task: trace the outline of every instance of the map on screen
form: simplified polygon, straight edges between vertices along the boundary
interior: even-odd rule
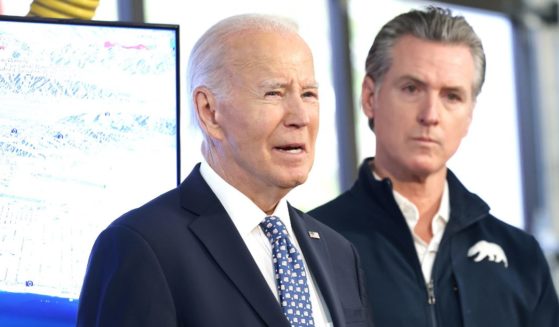
[[[158,25],[129,26],[107,23],[84,23],[0,18],[0,304],[13,295],[25,301],[35,295],[43,299],[65,299],[72,303],[78,299],[90,251],[97,235],[113,220],[125,212],[176,186],[179,178],[178,110],[179,106],[178,27]],[[6,312],[0,308],[0,325]]]

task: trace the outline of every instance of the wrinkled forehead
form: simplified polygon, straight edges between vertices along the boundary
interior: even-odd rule
[[[315,83],[313,57],[310,49],[303,39],[297,34],[285,32],[255,31],[251,31],[247,33],[240,33],[228,39],[228,45],[231,50],[229,55],[225,57],[225,65],[229,72],[233,74],[239,73],[240,74],[249,73],[254,75],[289,76],[296,76],[300,79],[305,80],[309,83]]]

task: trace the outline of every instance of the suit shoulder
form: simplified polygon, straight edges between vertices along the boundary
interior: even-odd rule
[[[113,221],[109,226],[109,228],[119,226],[131,229],[141,233],[166,226],[171,222],[181,216],[185,216],[180,214],[183,211],[180,205],[179,194],[177,189],[174,189],[160,195],[136,208],[130,210]],[[165,220],[165,224],[161,223]]]
[[[350,246],[350,242],[341,234],[326,224],[320,221],[310,214],[301,211],[296,209],[297,213],[299,214],[309,227],[311,227],[319,233],[321,238],[325,238],[326,242],[340,245],[342,244]]]

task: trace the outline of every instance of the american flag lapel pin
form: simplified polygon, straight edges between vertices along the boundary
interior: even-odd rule
[[[320,239],[320,236],[318,232],[312,231],[308,231],[308,234],[311,238],[316,239]]]

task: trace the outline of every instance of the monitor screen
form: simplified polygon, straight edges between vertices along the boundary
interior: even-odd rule
[[[180,180],[179,153],[179,30],[177,25],[141,24],[0,16],[0,326],[74,326],[80,292],[90,251],[97,236],[110,222],[125,212],[176,186]]]

